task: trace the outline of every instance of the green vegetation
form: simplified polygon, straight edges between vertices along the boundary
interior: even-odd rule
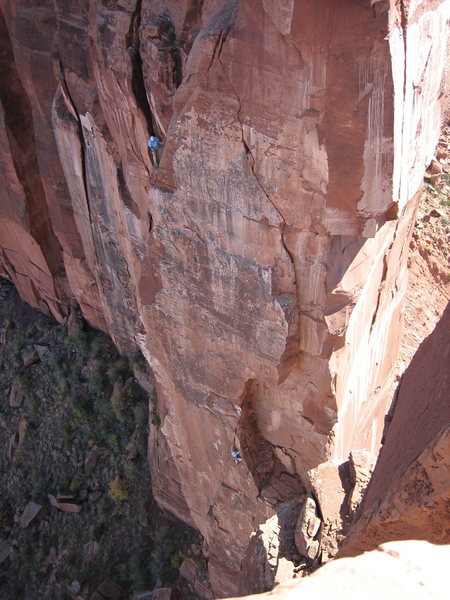
[[[107,8],[112,9],[117,9],[118,7],[118,1],[116,0],[101,0],[101,4]]]
[[[0,279],[0,328],[5,334],[5,343],[0,345],[0,451],[3,458],[0,464],[0,537],[12,545],[13,553],[2,565],[0,576],[0,597],[4,600],[23,598],[44,600],[66,598],[68,586],[75,580],[82,586],[79,595],[87,599],[103,580],[112,579],[129,594],[162,585],[176,585],[180,563],[179,549],[190,543],[192,532],[162,515],[153,502],[146,456],[149,396],[134,379],[131,362],[143,369],[148,367],[138,355],[131,361],[119,354],[109,338],[85,325],[68,337],[65,328],[21,303],[12,287]],[[30,500],[43,506],[40,515],[25,528],[20,527],[20,518],[26,505]],[[50,504],[48,494],[60,501],[81,507],[78,513],[63,512]],[[37,346],[42,358],[30,367],[24,367],[23,356]],[[19,407],[8,406],[12,381],[24,399]],[[151,396],[152,420],[157,418],[156,394]]]
[[[110,481],[108,485],[109,489],[109,493],[112,498],[120,502],[128,500],[129,494],[128,488],[126,482],[123,478],[117,477],[114,480]]]

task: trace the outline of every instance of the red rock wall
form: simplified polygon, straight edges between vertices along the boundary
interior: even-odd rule
[[[304,473],[330,458],[346,458],[351,447],[378,449],[397,344],[408,242],[423,167],[431,155],[438,135],[446,52],[448,1],[434,2],[428,11],[416,3],[333,1],[214,0],[20,1],[1,0],[2,139],[1,144],[0,273],[13,280],[25,300],[63,319],[70,304],[79,304],[90,324],[108,331],[124,351],[139,346],[156,372],[161,426],[151,431],[149,453],[155,495],[164,506],[200,529],[210,546],[209,570],[215,594],[238,593],[238,574],[251,531],[273,513],[271,506],[301,491]],[[145,142],[152,132],[164,139],[159,171],[153,168]],[[230,456],[231,445],[241,445],[245,461],[236,468]]]
[[[379,543],[402,539],[421,539],[440,544],[448,543],[450,536],[448,507],[450,502],[450,484],[448,460],[450,453],[450,376],[448,366],[450,362],[450,347],[448,343],[450,327],[450,304],[433,332],[420,346],[399,383],[394,402],[387,418],[384,444],[379,455],[376,467],[367,489],[359,515],[339,555],[346,556],[355,555],[366,550],[374,549]]]

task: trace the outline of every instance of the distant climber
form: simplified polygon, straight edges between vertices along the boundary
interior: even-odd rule
[[[240,454],[240,451],[232,448],[231,451],[231,455],[236,465],[244,461]]]
[[[159,166],[159,161],[158,152],[160,141],[158,137],[152,135],[149,139],[148,142],[148,146],[151,152],[153,160],[154,165],[157,169]]]

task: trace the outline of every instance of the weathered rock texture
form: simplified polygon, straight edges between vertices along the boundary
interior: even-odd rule
[[[322,597],[332,600],[346,598],[350,600],[377,600],[381,598],[407,598],[413,600],[443,600],[447,597],[446,574],[450,553],[450,546],[437,546],[421,541],[403,541],[384,544],[377,549],[354,558],[349,558],[333,561],[306,578],[279,586],[272,593],[244,597],[250,600],[295,600],[308,597]]]
[[[92,325],[108,331],[124,351],[139,346],[155,371],[161,426],[151,430],[149,450],[154,492],[160,503],[202,532],[209,545],[209,569],[213,591],[222,595],[238,592],[240,567],[252,532],[273,515],[279,505],[303,494],[304,475],[325,461],[346,459],[351,448],[377,450],[389,397],[390,374],[396,357],[408,242],[424,166],[430,161],[447,96],[444,83],[450,2],[294,0],[113,0],[0,0],[1,140],[0,273],[14,282],[25,300],[62,320],[76,304]],[[152,132],[165,141],[159,171],[153,168],[145,143]],[[235,465],[229,453],[232,446],[240,450],[245,462]]]
[[[448,509],[450,505],[450,375],[448,367],[450,363],[450,346],[448,342],[450,327],[450,304],[433,333],[423,342],[400,381],[395,401],[387,418],[387,433],[374,472],[364,497],[359,516],[340,552],[341,556],[355,555],[365,550],[375,548],[379,543],[401,539],[423,539],[438,543],[448,543],[450,539],[450,525]]]

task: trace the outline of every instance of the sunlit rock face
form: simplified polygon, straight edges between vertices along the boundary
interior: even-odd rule
[[[450,325],[450,304],[432,333],[423,341],[403,375],[387,418],[383,444],[374,473],[370,481],[356,520],[338,556],[350,556],[375,548],[378,544],[388,541],[414,538],[430,541],[437,544],[444,544],[449,540],[450,530],[448,508],[450,500],[450,484],[448,458],[450,451],[450,377],[447,366],[450,361],[450,348],[448,342],[448,333]]]
[[[450,545],[438,546],[422,541],[409,540],[388,543],[380,546],[375,550],[356,557],[337,560],[323,567],[310,576],[276,587],[272,593],[243,597],[247,600],[293,600],[307,596],[322,597],[339,600],[344,597],[350,600],[357,600],[362,597],[371,600],[383,597],[397,597],[418,600],[424,598],[436,600],[446,599],[445,584],[445,568],[450,556]]]
[[[408,242],[424,165],[432,155],[447,97],[443,76],[446,63],[448,1],[422,2],[269,0],[158,0],[76,1],[0,0],[1,138],[0,273],[13,281],[24,299],[62,321],[76,303],[91,324],[108,332],[124,352],[141,348],[156,374],[161,425],[151,427],[149,453],[154,493],[162,505],[203,532],[209,547],[209,574],[215,595],[238,593],[240,568],[253,530],[272,516],[280,504],[304,494],[305,473],[328,460],[345,460],[353,447],[378,452],[400,325]],[[154,166],[146,144],[151,133],[162,139],[159,170]],[[229,451],[239,449],[244,461],[236,466]]]

